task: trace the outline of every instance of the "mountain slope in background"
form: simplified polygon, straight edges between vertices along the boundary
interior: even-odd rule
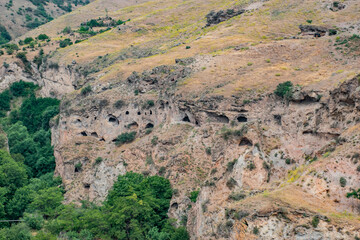
[[[28,31],[37,27],[54,19],[79,7],[91,2],[88,0],[73,0],[69,1],[63,0],[48,0],[44,1],[34,0],[0,0],[0,13],[1,11],[0,20],[1,26],[5,28],[12,38],[18,37],[22,35]]]

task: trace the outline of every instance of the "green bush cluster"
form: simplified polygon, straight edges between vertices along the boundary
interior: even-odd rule
[[[123,133],[116,138],[115,143],[118,147],[119,146],[126,143],[130,143],[135,140],[136,134],[136,132],[134,131],[131,132]]]
[[[288,81],[287,82],[281,83],[278,85],[274,93],[278,96],[283,98],[290,99],[292,96],[293,85],[292,82]]]

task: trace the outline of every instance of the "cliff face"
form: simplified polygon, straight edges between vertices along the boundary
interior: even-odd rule
[[[64,95],[76,89],[79,79],[83,79],[77,71],[71,66],[57,66],[52,68],[47,66],[44,66],[39,69],[32,64],[30,72],[25,72],[23,66],[20,62],[14,62],[5,67],[6,66],[0,66],[0,92],[6,89],[14,82],[19,81],[23,81],[32,82],[41,86],[40,94],[45,97],[52,97],[61,99],[63,95]]]
[[[290,100],[286,101],[268,93],[251,93],[254,99],[248,103],[246,95],[226,98],[221,96],[209,96],[191,100],[175,92],[175,87],[184,79],[196,73],[197,60],[185,58],[174,65],[162,66],[140,73],[134,73],[123,81],[110,84],[96,84],[88,95],[71,93],[63,100],[59,120],[53,127],[53,138],[57,163],[56,171],[63,179],[67,190],[66,201],[86,199],[93,201],[102,201],[117,175],[130,171],[162,175],[170,179],[177,192],[171,203],[169,215],[186,222],[193,238],[210,239],[237,238],[245,234],[247,238],[310,239],[350,239],[359,233],[359,219],[351,219],[351,214],[359,214],[358,200],[345,198],[346,193],[360,185],[359,173],[356,169],[357,160],[359,117],[359,77],[352,78],[330,91],[319,91],[307,88],[296,87]],[[137,133],[135,142],[117,147],[114,143],[118,135],[132,131]],[[201,190],[196,204],[190,203],[189,194],[195,190]],[[315,218],[321,222],[315,229],[311,223]],[[339,178],[346,178],[346,186],[341,186]],[[102,156],[100,164],[96,159]]]
[[[118,175],[131,171],[167,177],[175,190],[168,216],[178,219],[177,224],[186,225],[193,239],[352,239],[360,235],[359,200],[347,198],[345,194],[360,187],[359,155],[360,133],[359,36],[359,16],[360,6],[357,1],[349,0],[341,4],[330,1],[292,0],[247,1],[217,0],[115,1],[101,0],[79,9],[28,34],[48,33],[55,42],[47,45],[48,61],[39,70],[33,66],[31,75],[23,72],[23,66],[10,55],[2,56],[4,60],[13,62],[6,68],[0,67],[0,92],[17,80],[32,81],[42,86],[41,95],[62,99],[60,113],[51,123],[57,174],[61,176],[66,189],[65,202],[77,202],[84,199],[100,203],[106,196]],[[119,26],[65,48],[58,49],[59,32],[68,25],[77,30],[79,23],[104,15],[104,12],[115,19],[132,19],[124,25]],[[273,93],[277,85],[290,80],[294,85],[290,98],[280,98]],[[135,141],[117,146],[119,134],[136,132]],[[191,193],[195,194],[199,191],[196,203],[190,200]]]

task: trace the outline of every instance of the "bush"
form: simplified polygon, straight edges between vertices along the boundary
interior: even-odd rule
[[[197,191],[193,191],[190,193],[190,197],[189,197],[192,203],[193,201],[195,203],[199,194],[200,191],[198,189]]]
[[[341,177],[339,181],[340,182],[340,186],[343,187],[345,187],[347,183],[347,180],[343,177]]]
[[[74,43],[70,40],[72,39],[66,38],[68,39],[61,40],[59,44],[60,48],[64,48],[73,44]]]
[[[207,155],[211,155],[211,147],[207,147],[205,150],[205,151]]]
[[[115,102],[114,105],[115,108],[120,109],[125,105],[125,102],[123,100],[119,100]]]
[[[237,159],[234,159],[234,160],[227,163],[227,171],[230,172],[232,171],[234,166],[237,162]]]
[[[99,157],[95,159],[95,164],[99,164],[104,160],[100,157]]]
[[[158,141],[158,137],[157,136],[153,136],[152,141],[151,139],[151,144],[155,146],[156,144],[157,146]]]
[[[165,174],[166,170],[167,169],[163,166],[161,167],[160,167],[159,171],[159,175],[162,176]]]
[[[31,42],[35,40],[31,37],[27,37],[26,39],[25,37],[24,43],[27,44],[31,43]]]
[[[71,28],[72,27],[69,26],[65,27],[62,31],[62,33],[66,34],[70,34],[71,32]]]
[[[230,189],[231,189],[237,185],[237,182],[232,178],[230,178],[226,183],[227,187]]]
[[[92,89],[90,85],[87,86],[82,88],[81,91],[81,95],[86,95],[91,92],[92,92]]]
[[[45,40],[50,39],[48,38],[50,37],[45,34],[39,34],[37,38],[39,40],[43,40],[41,41]]]
[[[118,147],[119,146],[126,143],[130,143],[134,141],[136,136],[136,132],[134,131],[130,132],[124,133],[120,135],[116,138],[115,143]]]
[[[292,92],[293,86],[292,82],[288,81],[287,82],[281,83],[278,85],[274,93],[278,96],[283,98],[287,98],[288,99],[292,97]]]
[[[82,169],[82,163],[79,163],[75,164],[75,172],[80,172]]]
[[[314,228],[316,228],[318,226],[319,222],[319,217],[318,216],[314,216],[311,223]]]
[[[237,201],[241,200],[245,198],[246,198],[246,194],[241,192],[239,193],[233,193],[235,192],[231,193],[229,196],[229,199]]]

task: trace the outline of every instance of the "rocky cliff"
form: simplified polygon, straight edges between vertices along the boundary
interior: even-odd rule
[[[194,2],[178,0],[156,1],[121,1],[111,10],[112,1],[101,0],[91,4],[84,10],[93,17],[102,16],[104,11],[115,18],[131,19],[126,25],[122,25],[63,49],[56,49],[55,44],[46,46],[54,52],[40,69],[33,67],[31,74],[23,72],[21,63],[15,61],[0,70],[0,91],[16,80],[33,81],[42,86],[41,95],[62,98],[59,116],[51,121],[52,137],[56,160],[56,174],[61,176],[66,190],[65,203],[89,200],[99,204],[104,199],[118,175],[131,171],[149,175],[160,175],[169,179],[175,190],[168,216],[176,219],[178,225],[186,225],[192,239],[355,239],[360,235],[360,201],[345,195],[360,186],[359,146],[360,126],[359,109],[360,95],[359,56],[359,3],[350,0],[339,3],[331,1],[235,1],[199,0]],[[72,14],[36,30],[36,34],[46,30],[58,38],[56,24],[75,23],[88,20],[86,14]],[[291,92],[283,98],[273,93],[277,85],[287,81],[294,83]],[[135,135],[135,140],[121,142],[118,137],[126,133]]]

